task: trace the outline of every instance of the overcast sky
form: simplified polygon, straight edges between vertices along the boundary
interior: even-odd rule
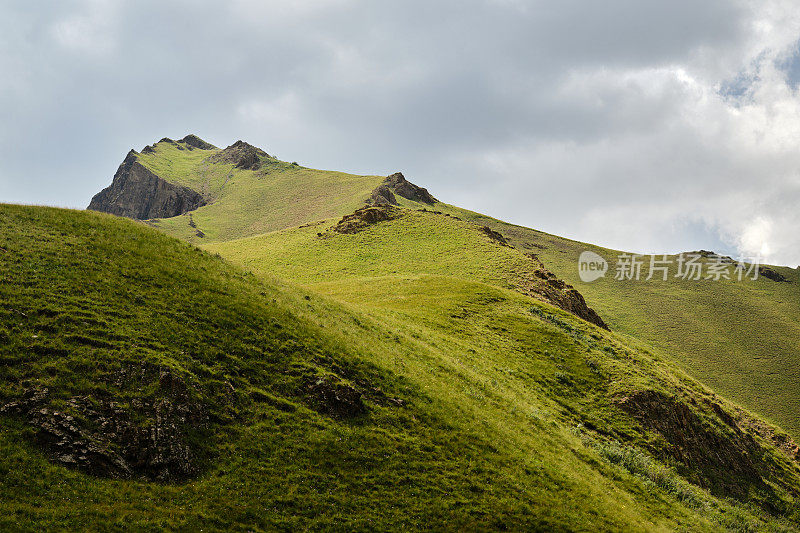
[[[0,201],[83,208],[110,180],[127,151],[167,137],[179,138],[190,132],[223,147],[241,138],[280,158],[308,166],[367,174],[388,174],[398,170],[442,200],[545,231],[624,250],[648,253],[709,248],[734,254],[764,253],[771,263],[800,265],[800,62],[800,11],[793,1],[677,0],[531,1],[519,0],[397,1],[353,0],[263,1],[1,1],[0,6]]]

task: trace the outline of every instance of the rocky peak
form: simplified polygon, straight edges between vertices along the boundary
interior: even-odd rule
[[[167,218],[179,215],[205,205],[206,201],[201,194],[189,188],[170,183],[153,173],[138,161],[138,152],[131,150],[118,169],[110,186],[104,189],[92,198],[88,209],[136,219]]]
[[[197,136],[193,134],[189,134],[178,142],[183,143],[190,147],[205,150],[210,150],[215,149],[217,147],[201,139]]]
[[[398,172],[386,177],[382,183],[372,192],[369,203],[378,204],[388,204],[397,205],[396,194],[409,200],[430,204],[438,202],[426,189],[418,186],[406,180],[402,173]]]
[[[241,140],[240,139],[214,156],[214,160],[233,163],[236,168],[251,170],[259,170],[262,158],[270,157],[266,152]]]

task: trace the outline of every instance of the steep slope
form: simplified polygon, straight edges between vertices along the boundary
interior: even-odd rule
[[[178,528],[192,530],[353,529],[427,528],[541,530],[587,529],[640,531],[661,529],[790,528],[797,524],[798,464],[774,431],[619,336],[517,292],[450,276],[388,276],[368,286],[343,278],[324,290],[352,303],[346,305],[263,277],[261,281],[210,255],[133,222],[99,214],[30,207],[0,206],[0,339],[0,418],[0,528],[7,530],[97,530]],[[141,439],[126,450],[130,436]]]
[[[722,393],[782,426],[796,438],[800,437],[800,290],[800,269],[773,266],[769,268],[785,277],[790,282],[777,282],[762,275],[756,281],[720,280],[686,280],[677,278],[677,257],[668,256],[672,263],[667,281],[658,276],[649,281],[645,280],[649,265],[645,265],[641,280],[615,280],[615,263],[622,252],[567,239],[507,223],[455,207],[439,205],[439,209],[475,223],[486,225],[501,233],[520,251],[537,255],[551,271],[577,288],[614,330],[641,339],[679,363],[692,374]],[[610,269],[606,276],[590,283],[581,282],[578,270],[578,260],[581,253],[588,250],[598,254],[609,262]]]

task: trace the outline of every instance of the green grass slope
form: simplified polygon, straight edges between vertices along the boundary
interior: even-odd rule
[[[674,262],[666,282],[661,279],[644,280],[650,264],[645,265],[641,281],[614,280],[614,266],[621,252],[567,239],[507,223],[457,208],[438,207],[468,220],[487,225],[500,232],[519,250],[537,254],[549,269],[576,287],[614,330],[640,339],[681,364],[689,372],[725,395],[779,424],[796,438],[800,437],[800,291],[800,270],[784,267],[771,267],[786,277],[792,283],[775,282],[762,277],[755,281],[684,280],[674,277],[678,268]],[[606,277],[586,284],[579,279],[578,256],[585,250],[595,251],[611,264]]]
[[[330,230],[336,221],[327,222],[209,246],[209,250],[219,253],[262,277],[277,276],[301,283],[310,290],[328,295],[345,302],[401,331],[408,332],[426,346],[441,352],[439,360],[449,360],[455,352],[460,355],[454,365],[463,365],[466,358],[493,385],[508,379],[504,371],[512,375],[520,370],[508,365],[516,353],[527,354],[538,341],[515,330],[513,326],[524,323],[531,313],[524,308],[533,301],[520,294],[510,299],[506,288],[518,289],[520,280],[529,279],[534,262],[519,251],[490,240],[475,225],[436,213],[410,211],[400,218],[374,224],[355,234],[340,234]],[[566,410],[590,411],[588,426],[604,434],[617,424],[604,418],[610,397],[618,399],[626,393],[596,382],[584,381],[573,391],[587,403],[578,408],[571,405]],[[560,356],[544,350],[543,354],[557,361],[553,374],[560,383],[570,383],[574,378],[570,365],[560,366]],[[775,428],[763,432],[794,453],[790,437]],[[671,437],[662,435],[668,442],[667,447],[678,446],[669,439],[693,432],[692,428],[684,427]],[[618,383],[624,391],[633,382],[641,384],[631,373]],[[762,423],[742,422],[741,427],[756,427]],[[683,471],[691,480],[693,465]],[[544,394],[558,397],[560,393],[552,390]],[[670,368],[663,358],[658,364]],[[747,420],[751,417],[737,409]]]
[[[376,224],[356,234],[344,234],[329,230],[339,219],[334,219],[248,238],[208,245],[204,247],[258,274],[266,274],[304,284],[385,276],[421,274],[447,275],[508,288],[519,287],[532,278],[536,263],[513,248],[499,244],[480,231],[479,226],[430,212],[404,210],[401,217]]]
[[[379,530],[406,528],[492,530],[789,530],[797,525],[798,465],[768,428],[630,341],[514,291],[453,276],[419,274],[378,276],[367,285],[347,277],[315,284],[315,291],[248,274],[213,256],[133,222],[100,214],[30,207],[0,206],[0,406],[0,530],[216,530],[251,531],[312,529]],[[147,468],[116,476],[91,475],[83,466],[68,468],[57,443],[47,440],[50,422],[63,414],[88,446],[119,453],[125,441],[110,441],[109,417],[136,436],[170,417],[170,442],[181,444],[195,468],[181,479],[153,478]],[[331,410],[343,400],[320,393],[319,383],[335,383],[337,395],[356,391],[364,407],[357,414]],[[145,464],[164,469],[158,459]]]

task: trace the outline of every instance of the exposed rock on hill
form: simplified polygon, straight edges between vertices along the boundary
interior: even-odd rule
[[[740,263],[729,256],[723,256],[707,250],[697,250],[699,251],[686,252],[683,254],[690,256],[700,256],[707,259],[714,259],[722,263],[725,263],[733,265],[739,265]],[[775,282],[782,282],[791,283],[791,281],[781,274],[768,266],[760,265],[758,268],[758,275]],[[744,271],[748,269],[747,265],[741,264]]]
[[[363,401],[361,392],[344,382],[336,376],[326,376],[326,377],[314,379],[306,385],[311,398],[311,403],[316,410],[322,413],[341,418],[351,418],[366,413],[367,409]]]
[[[721,423],[713,424],[714,418],[710,416],[707,420],[700,417],[696,409],[677,399],[653,390],[640,392],[617,399],[617,405],[638,420],[644,427],[661,435],[665,442],[654,451],[663,457],[670,457],[686,468],[686,473],[696,482],[716,493],[745,500],[752,489],[761,490],[766,488],[761,476],[769,477],[766,466],[762,465],[760,448],[752,436],[740,429],[731,416],[716,404],[711,407]]]
[[[353,213],[342,218],[340,222],[333,228],[333,231],[344,234],[353,234],[364,230],[369,226],[379,222],[398,218],[403,215],[400,209],[384,204],[372,206],[366,206],[357,210]]]
[[[554,305],[604,329],[610,329],[596,311],[589,307],[581,293],[576,289],[559,278],[545,267],[535,254],[526,254],[540,266],[533,273],[540,282],[534,280],[525,287],[529,293],[538,295]]]
[[[510,246],[505,238],[502,234],[498,232],[493,230],[487,226],[482,226],[481,231],[485,234],[492,240],[504,246]]]
[[[208,203],[201,194],[189,188],[169,183],[155,174],[138,162],[136,152],[132,149],[116,172],[111,185],[93,197],[89,205],[89,209],[137,219],[164,218],[176,216],[198,208]]]
[[[269,157],[267,153],[262,150],[243,141],[240,140],[211,157],[214,162],[229,162],[234,164],[236,168],[248,170],[258,170],[261,166],[261,159]]]
[[[216,146],[206,142],[193,134],[189,134],[179,141],[180,142],[185,144],[190,147],[205,150],[211,150],[216,149]]]
[[[67,399],[62,408],[56,408],[47,388],[30,388],[19,398],[0,407],[0,413],[13,414],[26,421],[34,430],[37,443],[43,447],[53,461],[68,467],[77,468],[97,476],[118,478],[139,477],[168,482],[180,481],[199,474],[198,449],[189,443],[189,434],[204,430],[210,421],[204,406],[192,399],[193,391],[182,377],[169,370],[144,365],[137,369],[131,369],[137,376],[119,374],[114,378],[127,381],[144,378],[158,389],[157,397],[152,399],[134,399],[131,405],[124,405],[108,397],[75,396]]]
[[[386,204],[397,205],[395,194],[409,200],[430,204],[438,202],[425,188],[419,187],[408,181],[404,177],[402,173],[398,172],[389,176],[373,191],[368,203],[377,204]]]
[[[758,270],[759,271],[759,275],[776,282],[782,282],[791,283],[791,281],[781,274],[771,268],[764,266],[760,266]]]

